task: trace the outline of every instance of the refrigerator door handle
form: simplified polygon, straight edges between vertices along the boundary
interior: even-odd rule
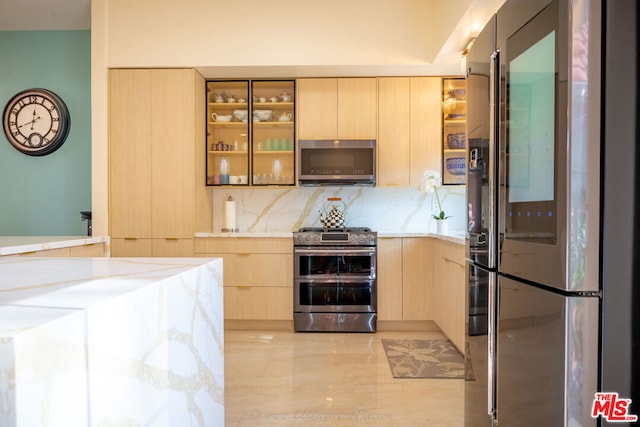
[[[497,397],[496,392],[496,372],[497,368],[496,364],[497,314],[497,279],[495,273],[491,273],[488,286],[488,357],[488,363],[487,370],[488,374],[487,389],[487,412],[494,423],[497,419],[496,406],[496,401]],[[489,132],[490,132],[489,139],[490,155],[493,160],[496,156],[498,131],[498,121],[499,77],[499,50],[497,50],[491,55],[490,66],[489,93],[490,101],[490,110],[489,117],[490,121]],[[489,173],[496,179],[495,169],[495,162],[490,162],[490,169]],[[490,256],[496,250],[490,240]],[[492,206],[495,206],[495,200],[491,200]],[[495,211],[491,213],[495,216]],[[498,231],[494,229],[494,233]]]

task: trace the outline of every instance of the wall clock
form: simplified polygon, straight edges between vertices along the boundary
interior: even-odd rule
[[[40,156],[52,153],[64,143],[68,135],[70,127],[70,117],[67,107],[61,98],[51,91],[40,88],[34,88],[19,92],[9,100],[5,107],[3,115],[3,130],[8,140],[16,149],[25,154],[35,156]]]

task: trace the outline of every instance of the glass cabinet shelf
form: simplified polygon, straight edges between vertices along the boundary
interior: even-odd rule
[[[462,78],[443,78],[442,84],[442,184],[465,184],[467,138],[466,130],[467,126],[466,115],[467,111],[466,90],[466,80]]]
[[[208,80],[207,85],[207,175],[207,186],[240,185],[295,185],[294,173],[295,169],[295,80]]]

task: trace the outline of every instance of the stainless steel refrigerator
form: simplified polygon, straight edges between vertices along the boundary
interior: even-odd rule
[[[605,422],[601,413],[594,417],[592,406],[596,391],[615,391],[628,398],[635,397],[632,381],[614,380],[625,375],[637,380],[637,351],[628,343],[634,332],[632,325],[640,320],[633,310],[640,288],[634,293],[634,263],[625,250],[611,245],[623,227],[629,227],[628,246],[634,248],[638,241],[634,236],[635,215],[620,221],[618,213],[602,202],[624,203],[624,187],[632,200],[636,190],[632,182],[612,182],[606,174],[635,174],[635,123],[637,119],[635,82],[622,82],[622,55],[616,42],[625,39],[612,19],[636,10],[629,2],[590,0],[508,0],[480,33],[468,56],[468,141],[467,194],[468,208],[467,275],[468,279],[465,402],[465,426],[595,426]],[[633,88],[616,106],[606,90],[617,82]],[[620,376],[609,359],[607,344],[623,352]],[[619,259],[626,260],[624,283],[619,283],[611,266]],[[625,316],[606,307],[627,297],[620,309]],[[627,30],[636,41],[637,29],[634,19]],[[621,339],[606,333],[618,324]],[[626,121],[617,118],[619,108],[625,109]],[[621,169],[610,163],[615,157]],[[627,137],[626,149],[619,139]],[[628,150],[626,159],[620,150]]]

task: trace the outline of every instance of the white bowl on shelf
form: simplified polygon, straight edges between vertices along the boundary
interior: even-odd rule
[[[248,110],[234,110],[233,112],[233,116],[239,121],[246,121],[248,118]]]
[[[253,113],[254,121],[257,117],[260,121],[270,121],[272,116],[272,110],[254,110]]]

